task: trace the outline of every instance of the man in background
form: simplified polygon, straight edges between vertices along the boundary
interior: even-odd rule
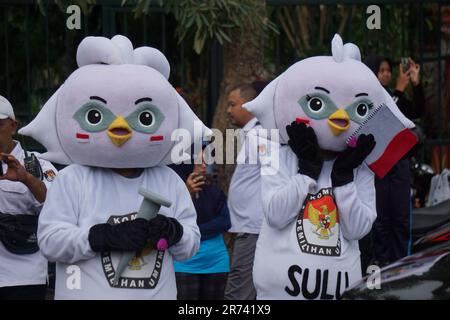
[[[234,240],[231,261],[231,266],[225,291],[225,300],[252,300],[256,298],[256,291],[254,287],[252,273],[255,250],[263,216],[260,180],[260,164],[248,164],[249,156],[246,151],[248,143],[247,133],[252,129],[262,128],[253,114],[242,108],[243,104],[257,97],[257,92],[251,84],[244,84],[233,87],[229,92],[227,99],[228,108],[227,112],[232,124],[242,129],[240,136],[241,142],[238,158],[245,159],[245,163],[237,165],[231,180],[228,195],[228,206],[230,211],[231,225],[230,232],[236,233]]]
[[[40,177],[35,176],[27,171],[24,166],[25,152],[20,142],[13,139],[18,127],[12,105],[6,98],[0,95],[0,262],[0,300],[42,300],[46,297],[47,279],[47,261],[39,250],[36,238],[38,216],[46,198],[47,190],[51,185],[56,176],[57,171],[51,163],[39,158],[39,154],[33,153],[36,157],[36,165],[40,167]]]

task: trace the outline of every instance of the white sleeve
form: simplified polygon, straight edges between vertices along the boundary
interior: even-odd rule
[[[46,191],[48,195],[48,193],[58,172],[56,168],[48,161],[42,160],[40,160],[43,176],[43,180],[42,180],[47,190]],[[40,211],[44,205],[45,201],[42,203],[37,200],[33,197],[34,199],[34,203],[38,211]]]
[[[43,181],[48,191],[51,186],[58,173],[57,169],[53,166],[51,162],[45,160],[39,159],[41,166],[44,177],[43,176]]]
[[[339,209],[340,226],[344,237],[349,240],[358,240],[364,237],[370,231],[377,216],[376,209],[376,201],[374,181],[374,174],[364,165],[355,170],[355,178],[353,182],[347,184],[333,189],[334,193]]]
[[[317,185],[316,181],[305,175],[297,173],[298,161],[295,155],[290,155],[288,150],[278,149],[272,145],[272,155],[279,155],[279,159],[272,157],[268,158],[264,157],[260,157],[261,161],[261,177],[262,199],[264,212],[268,224],[275,228],[282,229],[296,218],[308,193],[312,192]]]
[[[185,185],[181,179],[174,173],[173,174],[176,180],[175,193],[176,191],[176,206],[174,209],[174,218],[183,226],[183,235],[180,241],[168,249],[174,260],[180,261],[187,260],[197,253],[200,243],[200,232],[196,222],[197,216],[191,197]]]
[[[50,261],[56,261],[66,263],[74,263],[81,260],[89,259],[97,255],[91,248],[88,239],[89,231],[90,227],[82,228],[78,226],[78,219],[83,187],[81,181],[74,177],[68,174],[67,169],[60,172],[52,187],[47,194],[47,198],[39,218],[38,229],[38,244],[43,255]]]

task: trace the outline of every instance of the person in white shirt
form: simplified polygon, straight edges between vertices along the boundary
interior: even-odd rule
[[[251,164],[249,160],[249,141],[248,134],[250,130],[256,130],[261,127],[253,114],[242,108],[243,104],[255,98],[257,93],[251,84],[242,84],[231,89],[228,95],[228,107],[227,111],[232,124],[241,128],[241,147],[237,159],[245,159],[244,163],[238,163],[232,177],[228,193],[228,204],[230,212],[231,224],[230,232],[236,233],[233,242],[233,249],[230,272],[228,278],[225,293],[225,300],[254,300],[256,296],[252,274],[254,254],[263,216],[262,209],[260,178],[260,167],[258,163]]]
[[[39,154],[33,153],[38,159],[43,174],[38,178],[26,171],[24,164],[25,152],[20,143],[12,138],[18,127],[12,105],[6,98],[0,95],[0,213],[0,300],[11,299],[44,299],[46,294],[47,270],[47,261],[39,250],[35,241],[37,225],[37,218],[45,200],[47,191],[56,175],[57,171],[50,162],[39,158]],[[22,235],[31,241],[26,244],[15,241],[23,234],[16,231],[10,231],[9,228],[15,228],[17,223],[24,223],[26,220],[33,226],[29,233]]]
[[[174,146],[173,137],[178,135],[178,127],[187,130],[194,139],[194,143],[201,142],[202,136],[194,135],[194,125],[199,124],[203,132],[208,131],[168,81],[170,64],[160,51],[150,47],[133,48],[130,40],[118,34],[111,39],[100,37],[85,37],[78,47],[77,59],[78,67],[45,105],[34,121],[21,130],[44,144],[48,151],[44,156],[70,166],[62,170],[47,198],[39,220],[38,239],[43,254],[51,261],[56,261],[55,299],[176,299],[177,294],[173,260],[181,261],[192,257],[199,249],[200,235],[196,220],[196,212],[187,188],[178,175],[165,165],[175,161],[182,161],[187,149],[182,146],[183,154],[177,160],[172,152]],[[157,215],[148,220],[136,216],[144,197],[137,192],[141,187],[156,194],[172,204],[168,207],[161,206]],[[123,252],[135,253],[121,274],[118,268]]]
[[[358,240],[369,232],[376,217],[374,174],[364,161],[378,143],[372,134],[353,136],[357,129],[369,121],[375,106],[386,106],[406,129],[415,126],[398,109],[391,97],[383,88],[373,73],[361,62],[359,50],[353,43],[344,44],[338,34],[332,39],[332,56],[318,56],[305,59],[294,64],[269,84],[259,96],[244,106],[258,118],[265,129],[278,129],[278,141],[270,141],[270,155],[278,155],[279,161],[271,161],[261,154],[261,188],[264,217],[256,249],[253,274],[258,299],[340,299],[344,291],[362,277]]]

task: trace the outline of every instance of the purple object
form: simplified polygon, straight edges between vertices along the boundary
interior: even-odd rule
[[[348,141],[347,145],[350,147],[355,148],[357,144],[357,138],[358,137],[354,136]]]
[[[162,238],[158,240],[157,245],[157,249],[163,251],[167,249],[168,247],[168,243],[166,239],[164,238]]]

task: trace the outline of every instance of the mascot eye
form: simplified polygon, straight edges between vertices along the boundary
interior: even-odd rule
[[[311,111],[316,112],[320,112],[324,105],[323,101],[320,98],[314,97],[308,101],[308,105],[311,110]]]
[[[142,126],[147,127],[151,126],[153,124],[154,120],[154,115],[149,111],[144,111],[139,114],[139,121]]]
[[[89,124],[93,125],[97,125],[98,124],[102,121],[103,115],[101,111],[95,108],[93,108],[86,113],[86,120]]]
[[[164,115],[159,108],[152,104],[145,103],[140,105],[139,105],[137,109],[126,117],[126,120],[131,127],[135,130],[142,133],[148,134],[152,134],[156,132],[159,128],[164,120],[165,116]]]
[[[116,117],[106,106],[99,103],[93,101],[89,101],[80,107],[75,113],[73,117],[78,123],[82,129],[88,132],[98,132],[106,130]]]
[[[314,93],[307,94],[301,97],[297,102],[300,106],[306,117],[318,120],[325,119],[333,113],[338,110],[338,109],[332,99],[327,95],[320,92],[312,92]]]
[[[374,105],[370,100],[366,99],[358,101],[356,101],[346,108],[346,110],[351,120],[359,124],[362,124],[369,116],[370,115]]]
[[[365,103],[359,103],[356,109],[356,113],[361,117],[366,117],[369,112],[369,106]]]

